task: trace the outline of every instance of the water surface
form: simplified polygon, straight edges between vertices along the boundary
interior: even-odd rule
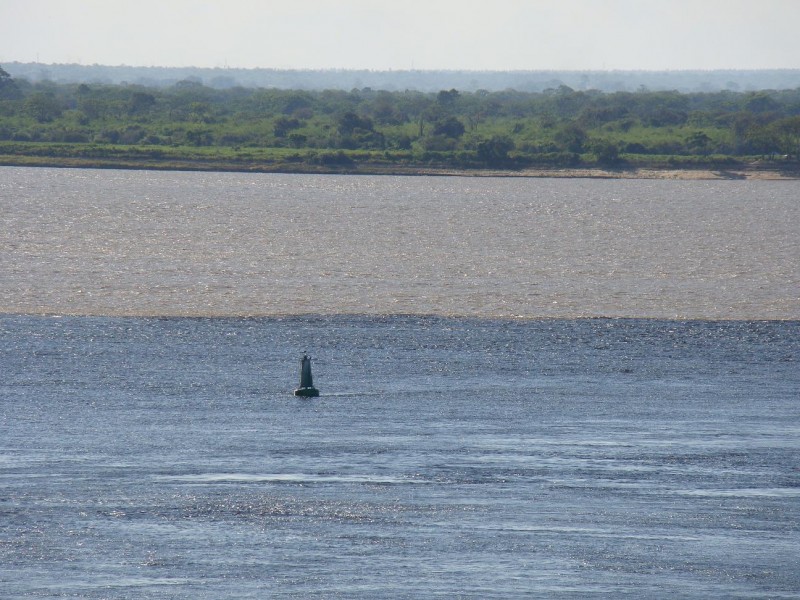
[[[512,321],[406,317],[295,317],[280,319],[169,319],[5,316],[0,321],[0,597],[5,598],[389,598],[461,597],[466,598],[795,598],[800,588],[800,503],[799,322],[694,322],[623,320]],[[298,373],[298,347],[314,348],[316,383],[324,395],[314,401],[291,397]]]
[[[800,181],[688,181],[337,176],[0,168],[0,312],[129,315],[427,314],[487,317],[579,317],[583,316],[728,319],[800,319]]]
[[[534,597],[547,598],[796,598],[800,590],[800,415],[799,182],[727,181],[703,182],[263,175],[0,168],[0,597],[113,599]],[[321,399],[300,401],[292,396],[301,351],[310,350]]]

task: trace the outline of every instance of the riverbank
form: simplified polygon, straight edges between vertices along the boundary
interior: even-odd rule
[[[497,177],[568,178],[621,179],[697,180],[800,180],[800,170],[793,171],[757,168],[743,168],[719,170],[706,169],[633,168],[608,169],[600,168],[530,168],[518,170],[479,170],[415,169],[413,174],[419,175],[484,176]]]
[[[800,170],[781,170],[756,167],[745,167],[743,168],[718,170],[712,169],[699,169],[639,168],[612,170],[602,169],[584,169],[540,170],[532,172],[527,176],[623,179],[655,179],[690,180],[800,180]]]
[[[715,168],[711,166],[686,167],[632,166],[625,165],[614,168],[602,167],[534,167],[499,169],[495,168],[465,168],[407,163],[367,161],[352,161],[339,164],[314,164],[303,161],[248,161],[209,157],[175,158],[165,159],[142,156],[131,156],[103,158],[94,157],[0,154],[0,166],[144,170],[275,173],[300,174],[392,175],[415,176],[507,177],[691,180],[800,180],[800,163],[779,165],[769,162],[753,162]]]

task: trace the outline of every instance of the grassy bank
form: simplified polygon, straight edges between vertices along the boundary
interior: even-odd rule
[[[755,157],[645,155],[623,154],[612,164],[600,164],[592,154],[574,156],[568,163],[555,160],[548,156],[511,159],[502,165],[483,165],[477,158],[448,152],[416,154],[410,151],[339,150],[323,151],[308,149],[166,146],[23,142],[0,142],[0,165],[11,166],[214,171],[297,173],[390,174],[414,175],[441,174],[508,176],[640,177],[653,178],[675,178],[680,171],[682,178],[800,178],[800,165],[794,161],[765,161]]]
[[[630,173],[635,171],[762,172],[764,168],[793,176],[800,156],[800,89],[751,92],[680,93],[673,91],[604,92],[557,86],[540,92],[443,90],[437,93],[372,90],[292,90],[249,88],[213,89],[195,81],[181,81],[166,89],[133,84],[65,84],[16,80],[0,69],[0,161],[4,164],[165,169],[231,170],[267,172],[406,173],[518,174],[548,172]]]

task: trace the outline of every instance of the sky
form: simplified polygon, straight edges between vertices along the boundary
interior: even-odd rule
[[[276,0],[0,0],[0,65],[6,62],[74,63],[104,65],[310,69],[426,70],[431,69],[476,70],[682,70],[800,68],[800,0]]]

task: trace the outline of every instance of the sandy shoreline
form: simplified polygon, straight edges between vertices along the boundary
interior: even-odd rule
[[[24,157],[0,156],[0,167],[27,167],[183,171],[270,173],[295,174],[393,175],[404,176],[500,177],[545,178],[641,179],[671,180],[800,180],[800,167],[782,169],[754,164],[723,169],[703,168],[666,168],[640,167],[618,168],[581,167],[561,168],[535,167],[515,170],[505,169],[462,169],[430,166],[359,163],[353,165],[324,167],[293,163],[242,163],[212,160],[161,161],[157,160],[105,160],[78,158]]]
[[[563,178],[624,179],[683,180],[782,180],[792,181],[800,179],[800,171],[781,171],[776,169],[742,168],[722,170],[706,169],[668,169],[646,168],[614,169],[588,168],[532,168],[515,171],[503,170],[486,170],[474,171],[419,168],[400,173],[394,172],[384,174],[398,174],[444,176],[489,177]]]
[[[567,169],[563,175],[558,172],[553,172],[546,175],[552,177],[582,177],[632,179],[657,179],[690,180],[793,180],[800,179],[800,172],[787,173],[775,170],[745,169],[717,170],[695,169],[640,169],[616,171],[610,171],[599,169]]]

